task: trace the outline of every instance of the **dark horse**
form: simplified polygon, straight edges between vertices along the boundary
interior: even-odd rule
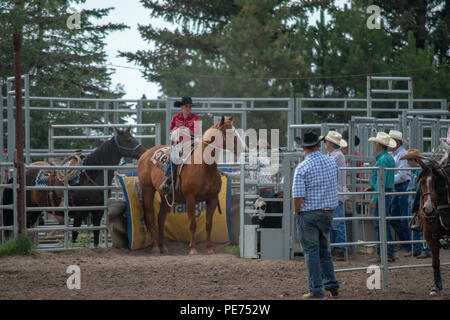
[[[122,157],[129,157],[137,159],[147,150],[130,134],[130,127],[123,131],[115,129],[115,135],[110,139],[104,142],[83,160],[82,165],[89,166],[113,166],[118,165]],[[94,190],[69,190],[69,206],[100,206],[104,205],[104,195],[103,190]],[[58,206],[63,198],[63,191],[54,192],[43,190],[33,190],[27,193],[27,206]],[[87,170],[79,170],[79,180],[71,186],[103,186],[104,182],[103,177],[103,170]],[[69,212],[69,217],[74,218],[74,227],[79,227],[90,211],[78,211],[74,210]],[[56,178],[56,170],[41,170],[45,173],[44,175],[48,181],[48,185],[53,185],[60,186],[64,184]],[[26,182],[28,186],[34,186],[39,169],[28,169]],[[103,210],[92,210],[92,219],[94,226],[99,226],[103,215]],[[27,228],[35,223],[40,214],[36,212],[31,212],[27,214]],[[5,193],[7,202],[12,203],[12,189],[5,189],[3,202],[5,205]],[[12,211],[3,210],[6,215],[8,225],[12,225]],[[99,242],[99,230],[94,230],[94,245],[97,246]],[[110,169],[108,173],[107,184],[111,184],[114,172]],[[72,241],[75,242],[78,236],[78,231],[72,231]],[[60,217],[64,215],[61,211],[54,213]],[[42,162],[34,165],[50,165]]]
[[[419,159],[418,161],[423,170],[418,179],[420,186],[420,203],[419,218],[424,234],[425,239],[431,251],[433,271],[434,273],[434,285],[429,295],[438,295],[442,289],[442,283],[441,279],[439,253],[441,244],[440,241],[445,235],[450,236],[450,166],[442,167],[436,162],[431,160],[426,164]]]
[[[104,142],[83,160],[83,165],[88,166],[113,166],[118,165],[122,157],[126,157],[138,159],[146,150],[130,133],[131,126],[124,131],[115,129],[115,135],[110,139]],[[69,202],[70,206],[99,206],[104,205],[104,194],[103,190],[94,190],[77,190],[69,191]],[[79,181],[74,185],[83,186],[102,186],[104,183],[103,170],[85,170],[79,177]],[[74,218],[74,227],[79,227],[85,217],[86,218],[89,212],[85,211],[70,211],[69,216]],[[103,215],[103,210],[92,210],[92,221],[94,226],[99,226]],[[113,170],[108,170],[107,185],[111,184],[114,174]],[[99,230],[94,230],[94,245],[97,246],[99,242]],[[75,242],[78,236],[78,231],[72,231],[72,241]]]

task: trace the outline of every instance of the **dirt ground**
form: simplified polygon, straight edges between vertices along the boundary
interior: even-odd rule
[[[56,252],[38,252],[33,256],[15,256],[0,259],[0,299],[184,299],[206,300],[217,299],[301,299],[302,294],[307,293],[307,278],[304,257],[295,257],[293,261],[241,259],[224,251],[228,245],[214,245],[215,255],[207,255],[204,243],[198,245],[199,255],[189,256],[187,244],[170,242],[168,246],[170,253],[166,255],[152,254],[149,250],[131,251],[125,249],[103,248],[92,249],[84,248],[72,251]],[[432,283],[432,268],[414,268],[389,271],[389,289],[386,293],[381,290],[370,290],[365,286],[368,275],[365,271],[339,272],[335,274],[340,284],[340,299],[450,299],[450,267],[444,265],[441,269],[444,289],[439,297],[430,298],[429,293]],[[81,272],[81,289],[68,290],[66,283],[69,276],[66,272],[68,265],[79,265]],[[335,269],[358,266],[367,266],[366,255],[351,256],[352,262],[335,262]],[[431,259],[419,260],[412,258],[403,258],[404,251],[397,251],[399,260],[391,265],[426,263],[431,263]],[[442,262],[450,262],[450,250],[441,250]]]

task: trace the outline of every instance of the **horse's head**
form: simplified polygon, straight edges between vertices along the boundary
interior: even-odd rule
[[[248,149],[245,142],[236,129],[233,124],[233,114],[227,119],[222,115],[221,120],[213,127],[222,132],[222,136],[224,149],[231,151],[234,155],[236,160],[238,155],[243,151],[248,152]]]
[[[420,186],[420,190],[422,198],[422,211],[425,216],[432,216],[436,212],[444,208],[448,208],[449,206],[448,174],[440,167],[438,163],[432,160],[426,164],[422,161],[418,160],[419,164],[422,168],[422,171],[418,179]]]
[[[117,147],[118,147],[120,153],[122,157],[128,157],[132,158],[139,159],[140,157],[146,150],[132,135],[130,131],[131,131],[131,127],[129,127],[123,131],[115,128],[115,134],[113,138]]]

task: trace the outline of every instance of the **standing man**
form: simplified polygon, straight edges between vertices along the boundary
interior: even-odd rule
[[[394,159],[396,168],[407,168],[408,164],[407,160],[401,160],[401,157],[405,155],[406,151],[403,144],[408,142],[402,137],[402,132],[395,130],[390,130],[389,135],[393,139],[394,139],[397,145],[395,148],[387,148],[394,153],[392,155]],[[409,215],[408,204],[408,195],[399,195],[394,197],[393,195],[390,216],[405,217]],[[394,188],[395,192],[406,192],[411,178],[411,172],[408,170],[402,170],[400,171],[395,171],[394,178]],[[406,241],[411,240],[411,235],[408,228],[408,222],[404,219],[400,220],[391,220],[391,225],[395,232],[398,234],[400,241]],[[402,244],[401,247],[408,252],[405,256],[411,256],[411,244]],[[413,252],[414,256],[420,255],[420,252]]]
[[[376,137],[372,137],[367,140],[374,143],[375,152],[377,153],[375,167],[395,168],[395,161],[387,152],[388,147],[395,148],[397,143],[387,134],[383,132],[378,132]],[[392,192],[392,188],[394,187],[394,171],[389,171],[385,170],[384,174],[385,192]],[[373,170],[370,180],[370,187],[366,188],[365,191],[378,191],[378,184],[377,180],[378,170]],[[378,198],[378,194],[374,194],[370,203],[371,210],[374,211],[374,216],[379,217]],[[392,199],[392,196],[385,195],[385,215],[389,217]],[[387,246],[388,256],[388,262],[394,262],[395,260],[394,247],[392,244]],[[392,236],[390,228],[390,220],[386,220],[386,225],[387,241],[392,241]],[[377,234],[377,240],[380,241],[379,226],[379,220],[374,220],[374,227]],[[377,246],[377,250],[378,258],[371,262],[380,262],[380,246]]]
[[[341,149],[347,147],[347,142],[343,139],[341,134],[335,131],[329,131],[326,137],[321,137],[318,139],[325,141],[325,147],[329,156],[333,158],[339,168],[347,167],[345,157]],[[341,243],[346,242],[345,227],[344,221],[333,221],[331,236],[331,243]],[[338,207],[334,210],[333,215],[334,218],[340,218],[344,217],[344,207],[345,195],[338,195]],[[336,261],[345,261],[346,246],[341,246],[339,247],[335,247],[331,250]],[[339,173],[337,189],[339,193],[346,192],[346,171],[340,171]]]
[[[181,108],[181,113],[173,116],[170,125],[170,133],[171,141],[175,144],[173,148],[164,172],[164,178],[163,182],[159,188],[162,194],[169,194],[172,181],[171,176],[172,168],[179,164],[180,164],[180,155],[183,154],[183,148],[190,147],[191,142],[190,138],[199,134],[200,128],[199,118],[196,114],[192,113],[192,99],[189,97],[183,97],[181,101],[176,101],[175,106]]]
[[[334,275],[334,268],[329,248],[329,241],[334,209],[338,206],[337,187],[338,167],[333,159],[319,152],[320,141],[318,136],[312,129],[305,130],[301,143],[306,155],[304,161],[296,167],[293,180],[292,193],[295,217],[297,217],[297,230],[304,253],[307,268],[309,293],[303,295],[304,299],[325,297],[322,287],[329,291],[333,297],[337,297],[339,284]]]

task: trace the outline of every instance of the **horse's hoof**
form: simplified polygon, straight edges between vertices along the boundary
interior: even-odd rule
[[[199,252],[194,248],[192,248],[189,253],[191,255],[195,255]]]
[[[165,246],[159,248],[161,254],[167,254],[169,253],[167,247]]]
[[[440,294],[440,290],[437,288],[433,288],[430,293],[430,296],[439,296]]]

